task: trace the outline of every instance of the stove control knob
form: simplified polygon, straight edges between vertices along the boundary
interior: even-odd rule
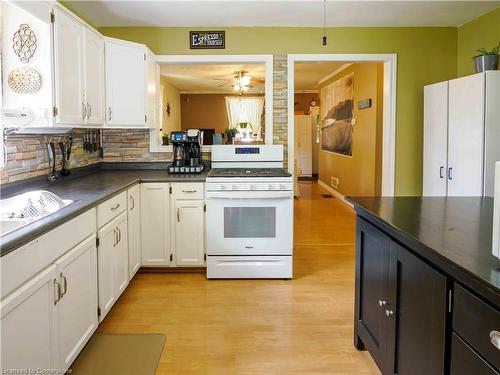
[[[227,188],[227,186],[223,184],[220,185],[220,190],[226,190]]]
[[[238,186],[236,185],[232,185],[230,190],[238,190]]]
[[[278,190],[279,188],[279,186],[275,184],[270,184],[269,186],[269,190]]]
[[[253,184],[250,184],[249,186],[249,190],[253,191],[256,190],[257,190],[257,186]]]
[[[288,186],[285,184],[280,184],[280,190],[288,190]]]

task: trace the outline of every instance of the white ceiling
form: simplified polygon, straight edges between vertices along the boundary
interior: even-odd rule
[[[66,3],[98,26],[145,26],[184,27],[205,26],[209,27],[224,26],[280,26],[321,27],[323,23],[323,0],[205,0],[115,1],[82,1],[70,0]],[[376,1],[326,0],[326,21],[329,26],[458,26],[487,12],[500,6],[500,1],[454,1],[450,0],[440,1]]]
[[[294,87],[296,91],[311,90],[318,90],[319,86],[318,81],[330,74],[344,65],[344,63],[340,62],[314,62],[310,63],[295,63],[294,78],[295,78]]]
[[[249,90],[249,93],[264,93],[264,86],[265,68],[264,64],[245,64],[237,65],[207,64],[161,64],[160,69],[160,73],[164,80],[176,88],[183,93],[233,93],[232,83],[233,83],[234,72],[245,71],[252,77],[251,85],[254,87]]]

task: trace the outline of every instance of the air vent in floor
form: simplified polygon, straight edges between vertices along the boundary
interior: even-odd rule
[[[333,198],[335,197],[330,194],[322,194],[322,196],[321,194],[322,198],[327,199],[335,199]]]

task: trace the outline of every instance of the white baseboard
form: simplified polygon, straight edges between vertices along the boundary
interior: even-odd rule
[[[344,195],[343,195],[339,192],[326,184],[320,180],[318,180],[318,184],[323,188],[336,197],[345,204],[351,208],[354,209],[354,205],[346,200]]]

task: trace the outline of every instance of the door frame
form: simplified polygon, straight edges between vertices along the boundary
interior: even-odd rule
[[[396,133],[396,104],[397,54],[288,54],[287,65],[288,99],[288,161],[288,171],[293,174],[294,172],[294,141],[294,83],[295,79],[294,74],[295,62],[343,62],[347,63],[366,62],[382,62],[384,66],[383,91],[383,128],[382,161],[382,196],[394,196],[395,192],[395,155]]]
[[[273,77],[274,73],[273,66],[273,54],[248,54],[246,55],[155,55],[155,63],[160,64],[178,64],[182,65],[195,64],[218,64],[222,65],[229,64],[241,64],[245,63],[256,64],[264,64],[265,68],[265,92],[264,96],[265,120],[265,144],[273,144]],[[158,144],[157,137],[158,127],[150,130],[150,152],[172,152],[172,146],[163,146]],[[159,82],[160,68],[158,72],[157,82]],[[204,145],[203,151],[207,150]],[[158,128],[161,129],[161,123]]]

